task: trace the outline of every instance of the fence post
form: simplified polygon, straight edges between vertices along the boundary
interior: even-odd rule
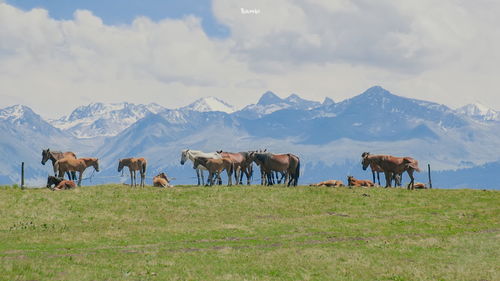
[[[429,184],[429,188],[432,189],[432,184],[431,175],[431,171],[430,164],[428,164],[428,176]]]
[[[22,162],[21,169],[21,189],[24,189],[24,162]]]

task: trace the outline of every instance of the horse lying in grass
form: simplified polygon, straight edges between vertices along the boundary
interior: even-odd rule
[[[204,167],[209,171],[209,175],[207,185],[212,186],[214,181],[215,176],[218,180],[220,185],[222,182],[220,175],[222,171],[226,170],[228,178],[228,186],[232,186],[232,174],[234,170],[234,166],[233,162],[229,159],[225,158],[216,159],[212,159],[203,157],[196,157],[193,163],[193,168],[195,169],[200,166]]]
[[[308,185],[311,186],[317,186],[336,187],[340,187],[344,186],[343,182],[339,180],[326,180],[328,181],[324,181],[317,183]]]
[[[369,165],[373,163],[379,166],[383,171],[385,175],[386,179],[386,187],[391,187],[391,182],[394,174],[398,175],[403,173],[406,171],[409,176],[411,181],[408,185],[408,189],[414,189],[414,179],[413,175],[414,171],[420,172],[418,165],[418,161],[410,157],[396,157],[388,155],[372,155],[368,152],[364,152],[362,155],[362,164],[363,170],[366,170]]]
[[[75,183],[73,181],[69,180],[63,180],[65,179],[61,177],[49,176],[47,180],[47,184],[46,187],[51,189],[52,190],[56,190],[71,189],[76,187]],[[54,189],[53,187],[52,189],[52,185],[55,185]]]
[[[153,177],[153,186],[158,187],[173,187],[170,183],[168,178],[166,174],[162,172],[163,173],[158,174],[157,176]]]
[[[81,158],[77,159],[69,158],[62,158],[64,159],[57,160],[54,166],[54,172],[55,174],[59,173],[59,177],[62,177],[65,173],[70,171],[79,172],[78,186],[81,186],[82,176],[87,167],[92,166],[94,167],[95,171],[99,172],[99,167],[98,158]]]
[[[347,181],[348,179],[348,186],[366,187],[372,187],[376,185],[371,181],[369,180],[359,180],[355,178],[352,176],[348,176]]]
[[[136,171],[140,172],[141,179],[140,186],[143,187],[145,186],[145,179],[147,163],[146,159],[142,158],[125,158],[119,160],[118,171],[120,173],[125,166],[129,168],[130,175],[131,179],[131,186],[137,186],[136,177]]]
[[[414,185],[414,189],[428,189],[428,187],[423,183],[415,183]]]

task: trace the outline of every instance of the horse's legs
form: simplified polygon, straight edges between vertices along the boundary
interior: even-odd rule
[[[79,174],[78,185],[80,188],[82,179],[83,171],[80,171]]]
[[[410,184],[411,186],[412,191],[414,188],[414,183],[413,170],[407,170],[407,172],[410,178],[410,183],[408,185],[407,189],[410,189]]]
[[[375,176],[376,172],[372,170],[372,175],[374,184],[376,181],[374,180],[376,180]]]
[[[202,186],[205,182],[204,179],[204,174],[202,169],[199,169],[200,173],[201,181]],[[210,171],[209,174],[210,176]]]
[[[377,178],[379,187],[381,185],[380,180],[380,172],[377,172]]]
[[[141,187],[143,187],[146,185],[144,184],[145,178],[145,174],[141,171],[140,170],[141,178]]]
[[[388,188],[386,187],[391,187],[392,175],[392,173],[390,172],[384,172],[386,180],[386,186],[384,187]]]
[[[226,169],[226,171],[228,178],[228,186],[231,186],[232,184],[232,174],[230,170],[228,169]],[[239,184],[238,183],[237,178],[236,181],[235,185]],[[235,175],[236,177],[236,174]]]

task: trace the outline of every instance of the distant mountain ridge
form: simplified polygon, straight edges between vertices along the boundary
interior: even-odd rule
[[[75,151],[79,157],[92,156],[100,157],[102,170],[99,175],[109,177],[116,176],[116,160],[123,157],[142,156],[148,158],[151,173],[162,170],[173,171],[181,183],[189,183],[192,175],[191,167],[179,165],[179,150],[186,148],[213,151],[217,150],[238,151],[265,148],[277,153],[292,152],[298,154],[303,161],[303,181],[314,181],[349,173],[361,176],[366,173],[359,168],[359,157],[363,151],[416,157],[422,164],[431,163],[434,170],[452,170],[460,168],[469,168],[500,160],[500,121],[477,118],[466,112],[431,102],[397,96],[379,86],[375,86],[352,98],[337,102],[327,98],[322,102],[306,100],[295,94],[282,98],[271,92],[264,93],[257,103],[236,111],[233,107],[217,98],[209,97],[198,100],[187,106],[175,109],[169,109],[156,104],[140,105],[126,103],[112,104],[95,103],[77,108],[68,116],[48,122],[25,106],[15,106],[0,110],[0,128],[8,134],[0,142],[0,154],[4,157],[26,161],[33,170],[29,173],[34,180],[52,172],[50,167],[40,165],[41,148]],[[0,181],[17,181],[19,163],[2,163]],[[326,173],[329,169],[339,169],[330,174]]]

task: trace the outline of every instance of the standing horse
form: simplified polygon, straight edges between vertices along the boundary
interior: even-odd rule
[[[226,158],[217,159],[213,159],[201,157],[197,157],[193,163],[193,169],[201,165],[205,167],[209,172],[209,176],[208,180],[211,187],[216,176],[219,180],[220,184],[222,181],[220,175],[223,170],[226,170],[228,179],[228,186],[232,186],[232,174],[234,170],[234,163],[230,159]]]
[[[373,179],[373,183],[378,182],[379,187],[381,185],[380,180],[380,175],[381,171],[382,173],[384,172],[382,168],[376,164],[374,163],[370,163],[370,168],[372,172]],[[401,186],[401,182],[402,174],[393,174],[391,181],[394,180],[394,186]],[[376,179],[375,177],[376,174]],[[377,178],[377,182],[376,180]]]
[[[136,179],[136,171],[139,171],[141,176],[141,181],[140,186],[143,187],[145,186],[145,179],[147,163],[146,159],[142,158],[125,158],[119,160],[118,171],[119,172],[121,172],[125,165],[126,166],[130,169],[129,170],[131,179],[131,186],[137,186]]]
[[[42,150],[42,157],[41,164],[44,165],[49,159],[53,162],[52,163],[54,169],[55,162],[63,158],[72,158],[76,159],[76,157],[75,153],[68,151],[69,152],[52,151],[48,148],[44,150]],[[69,179],[72,180],[76,180],[76,172],[68,172],[67,174]]]
[[[243,173],[245,173],[247,180],[247,184],[250,185],[250,181],[252,169],[252,161],[248,159],[248,152],[241,152],[237,153],[227,152],[221,150],[216,152],[224,158],[226,158],[232,161],[234,166],[235,184],[242,184]]]
[[[289,153],[287,154],[277,154],[267,153],[251,152],[250,156],[261,168],[267,176],[267,181],[269,185],[272,185],[272,178],[272,171],[285,172],[289,175],[287,186],[291,185],[296,186],[300,175],[300,159],[295,155]]]
[[[69,158],[62,158],[64,159],[57,160],[54,166],[54,173],[59,172],[59,177],[68,171],[79,172],[78,186],[81,186],[82,177],[83,173],[87,167],[92,166],[94,167],[95,171],[99,172],[99,166],[97,158],[81,158],[77,159]]]
[[[386,187],[391,187],[392,176],[404,173],[406,171],[409,176],[411,180],[407,188],[412,190],[414,187],[414,182],[413,171],[421,172],[418,166],[418,161],[410,157],[396,157],[388,155],[372,155],[368,152],[364,152],[362,155],[362,164],[363,170],[366,170],[368,166],[372,163],[377,164],[384,172],[386,180]]]
[[[195,159],[198,157],[202,157],[212,159],[221,159],[222,157],[219,153],[215,152],[208,153],[197,150],[195,150],[185,149],[181,151],[181,160],[180,162],[183,166],[188,159],[192,161],[194,163]],[[207,170],[203,165],[193,166],[196,170],[198,182],[198,185],[204,185],[204,181],[203,170]]]

